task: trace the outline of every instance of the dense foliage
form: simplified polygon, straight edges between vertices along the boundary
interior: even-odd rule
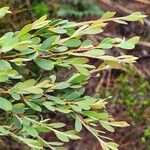
[[[104,12],[98,5],[98,1],[96,0],[89,0],[91,1],[83,0],[66,0],[65,4],[61,5],[61,7],[58,7],[58,9],[57,16],[60,17],[73,17],[78,18],[87,17],[96,16],[100,16],[104,14]]]
[[[125,70],[125,74],[123,74],[117,79],[117,83],[107,91],[106,90],[107,95],[112,95],[113,97],[111,103],[112,101],[112,105],[116,106],[117,105],[121,105],[125,107],[125,109],[127,109],[128,116],[132,117],[132,125],[140,127],[140,126],[144,126],[143,131],[143,135],[141,139],[145,143],[149,143],[150,139],[150,119],[149,110],[150,102],[149,100],[150,96],[149,89],[150,91],[149,82],[139,75],[137,74],[136,70],[130,69],[132,68],[127,67]],[[148,144],[147,144],[147,148],[148,146]],[[140,119],[140,123],[139,121]]]
[[[133,56],[127,55],[115,57],[106,55],[105,50],[114,47],[116,47],[129,50],[134,48],[136,43],[139,41],[139,37],[134,37],[128,40],[119,38],[105,38],[96,45],[91,41],[87,39],[84,35],[91,34],[93,35],[101,33],[108,22],[112,21],[123,24],[127,24],[128,21],[139,21],[143,24],[143,18],[146,17],[139,12],[136,12],[128,16],[123,17],[113,18],[116,12],[107,12],[100,18],[101,19],[77,23],[66,20],[46,20],[47,16],[44,16],[30,24],[27,25],[19,31],[7,33],[0,38],[0,106],[1,110],[0,119],[0,135],[11,137],[26,144],[33,149],[43,149],[43,147],[51,148],[52,150],[59,149],[65,149],[61,146],[70,140],[75,140],[80,139],[79,134],[84,126],[100,143],[101,147],[105,150],[118,150],[118,145],[105,135],[105,131],[99,130],[100,126],[109,131],[114,132],[114,127],[125,127],[129,125],[123,121],[114,121],[111,115],[108,114],[105,107],[106,103],[106,99],[101,99],[98,95],[91,97],[84,94],[85,91],[84,86],[90,77],[94,77],[95,74],[104,69],[123,67],[122,64],[127,63],[133,63],[137,58]],[[74,129],[72,129],[65,131],[65,123],[58,120],[53,121],[49,114],[63,114],[69,120],[74,120]],[[60,69],[64,68],[75,71],[63,81],[57,81],[57,75]],[[51,141],[47,141],[41,137],[41,133],[55,133],[55,138]],[[104,61],[96,67],[88,63],[90,58],[93,58]],[[0,9],[0,18],[4,17],[6,13],[10,13],[9,8],[5,7]]]
[[[98,6],[98,1],[96,0],[89,0],[91,1],[83,0],[63,0],[65,1],[60,0],[53,2],[49,4],[48,4],[42,0],[36,1],[38,0],[33,0],[32,3],[33,8],[33,13],[39,16],[41,16],[49,13],[52,18],[53,14],[55,17],[70,17],[79,18],[84,17],[99,16],[103,14],[105,12],[99,7]]]

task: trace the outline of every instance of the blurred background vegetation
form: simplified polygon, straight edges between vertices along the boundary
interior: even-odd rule
[[[138,23],[131,23],[128,28],[126,25],[117,25],[114,23],[107,27],[105,34],[94,37],[90,36],[89,38],[95,42],[95,43],[99,41],[102,37],[119,35],[121,37],[130,37],[136,35],[141,36],[141,41],[133,51],[126,52],[116,49],[106,52],[112,55],[128,54],[132,54],[140,58],[133,66],[127,66],[125,70],[118,70],[107,71],[102,72],[100,76],[95,79],[91,79],[87,85],[87,92],[90,96],[97,92],[101,93],[102,97],[111,96],[113,97],[109,100],[108,100],[110,111],[117,118],[124,120],[126,119],[131,125],[128,129],[121,129],[117,134],[109,135],[115,137],[116,141],[118,141],[121,146],[121,150],[150,150],[150,129],[150,50],[149,52],[150,43],[147,41],[150,41],[150,23],[149,19],[150,15],[149,6],[150,8],[150,2],[146,0],[134,0],[130,1],[126,0],[115,0],[117,1],[109,0],[0,0],[0,7],[5,6],[9,6],[13,13],[4,19],[0,21],[0,33],[1,35],[8,31],[13,31],[21,29],[24,25],[46,14],[52,19],[56,18],[60,18],[72,20],[76,21],[96,19],[100,17],[104,12],[108,11],[116,11],[118,16],[126,15],[134,11],[140,11],[148,15],[148,17],[144,26],[142,26]],[[7,140],[5,146],[0,149],[19,149],[19,146],[10,145],[8,146]],[[73,150],[78,150],[79,147],[81,147],[81,142],[78,146],[76,143]],[[90,139],[87,134],[86,136],[84,136],[85,141]],[[91,60],[91,63],[97,64],[96,60]],[[84,148],[84,141],[82,145]]]

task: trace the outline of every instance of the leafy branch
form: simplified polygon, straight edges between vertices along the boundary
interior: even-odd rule
[[[115,18],[115,12],[107,12],[100,18],[101,19],[77,23],[66,20],[46,20],[48,16],[44,16],[34,22],[27,25],[17,32],[8,32],[0,38],[0,104],[0,108],[3,113],[0,114],[0,136],[10,136],[26,144],[33,149],[42,149],[46,147],[56,150],[62,148],[63,144],[72,140],[80,139],[79,134],[84,126],[85,128],[95,136],[104,150],[118,150],[118,144],[114,143],[111,139],[103,135],[106,132],[98,130],[102,128],[111,132],[115,132],[113,127],[125,127],[129,125],[123,121],[115,121],[107,112],[105,99],[101,99],[100,96],[94,96],[92,97],[84,95],[85,91],[84,85],[87,83],[92,74],[105,69],[117,68],[122,67],[122,64],[127,63],[134,63],[137,58],[131,55],[127,55],[115,57],[107,55],[106,54],[105,50],[115,47],[129,50],[134,48],[139,39],[137,36],[129,39],[111,38],[105,38],[96,46],[92,41],[85,39],[87,34],[99,34],[104,32],[104,28],[108,22],[113,21],[123,24],[127,24],[128,21],[139,21],[143,24],[143,20],[146,16],[141,14],[140,12],[136,12],[128,16]],[[53,123],[52,118],[44,119],[43,113],[49,114],[53,113],[62,114],[68,118],[74,119],[75,123],[75,129],[67,131],[64,128],[66,123],[58,122]],[[57,80],[58,70],[61,68],[65,68],[75,70],[72,74],[61,82]],[[51,132],[55,133],[55,142],[50,142],[41,137],[41,133],[49,133]],[[97,67],[88,63],[90,58],[98,59],[104,62]],[[5,16],[10,10],[6,7],[0,9],[0,16]],[[64,131],[58,130],[62,128]]]

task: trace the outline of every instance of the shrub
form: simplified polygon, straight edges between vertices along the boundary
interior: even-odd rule
[[[42,2],[40,3],[36,1],[37,2],[34,2],[32,7],[34,15],[35,13],[36,15],[41,17],[42,16],[46,14],[48,14],[49,10],[48,4],[47,6],[46,4]]]
[[[104,131],[99,130],[99,126],[100,126],[109,131],[114,132],[114,126],[119,127],[125,127],[129,125],[123,121],[114,121],[111,115],[108,114],[105,107],[106,103],[105,99],[101,99],[98,95],[91,97],[84,94],[84,86],[93,75],[104,69],[121,67],[122,63],[133,63],[138,58],[128,55],[116,57],[105,55],[105,49],[116,47],[126,49],[133,49],[139,40],[139,37],[134,37],[127,40],[119,38],[104,38],[98,45],[94,45],[93,42],[87,39],[83,40],[83,36],[87,34],[100,34],[109,21],[113,21],[124,24],[128,23],[125,21],[138,21],[143,22],[144,15],[139,12],[137,12],[125,17],[113,18],[115,14],[114,12],[106,12],[99,20],[95,20],[77,23],[66,20],[53,20],[55,21],[46,20],[47,16],[44,16],[32,23],[27,25],[21,29],[21,31],[7,33],[0,38],[0,103],[1,113],[0,132],[1,136],[7,136],[24,143],[33,149],[43,149],[43,147],[51,148],[52,150],[59,149],[63,149],[62,145],[70,140],[75,140],[80,139],[79,134],[83,128],[87,129],[100,142],[101,146],[104,150],[117,150],[118,145],[106,136]],[[65,123],[58,120],[53,121],[49,114],[62,114],[74,122],[74,129],[70,130],[64,131]],[[58,81],[57,78],[58,71],[62,68],[72,69],[75,70],[72,74],[63,81]],[[56,136],[54,141],[47,141],[41,137],[41,133],[54,133]],[[98,67],[88,64],[89,58],[93,58],[104,61]],[[0,18],[4,17],[6,13],[10,13],[9,8],[5,7],[0,9]]]
[[[127,67],[126,70],[125,74],[122,74],[117,80],[117,84],[109,89],[106,93],[109,95],[113,95],[113,102],[112,100],[113,105],[118,105],[116,104],[124,105],[126,108],[128,115],[132,117],[132,125],[136,127],[143,126],[144,126],[143,131],[143,137],[141,138],[143,142],[145,142],[149,143],[150,139],[150,128],[149,124],[150,120],[149,109],[150,103],[149,98],[150,100],[150,95],[149,91],[150,89],[148,81],[139,75],[137,74],[136,70],[130,69],[132,68]],[[140,123],[139,121],[140,119]]]
[[[96,16],[100,16],[104,14],[104,12],[98,5],[98,1],[96,0],[89,0],[91,1],[83,0],[66,0],[64,5],[63,3],[63,6],[60,2],[60,7],[58,9],[57,16],[60,17],[73,17],[78,18],[87,17]]]

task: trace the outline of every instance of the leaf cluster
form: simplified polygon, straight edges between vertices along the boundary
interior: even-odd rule
[[[103,131],[99,130],[99,125],[110,132],[114,132],[114,127],[125,127],[129,125],[123,121],[116,121],[108,113],[105,106],[106,105],[106,101],[98,96],[91,97],[84,94],[85,90],[84,86],[93,74],[104,69],[122,67],[122,64],[127,63],[133,63],[138,58],[128,55],[116,57],[110,56],[106,54],[105,50],[114,47],[122,48],[128,50],[134,48],[136,43],[139,41],[139,37],[134,37],[130,39],[112,38],[109,37],[102,40],[97,46],[91,41],[87,39],[83,40],[82,36],[90,34],[93,35],[101,33],[109,21],[114,21],[120,23],[127,24],[127,21],[142,21],[145,16],[138,12],[137,12],[125,17],[113,18],[115,14],[114,12],[106,12],[100,19],[96,20],[76,23],[65,20],[47,20],[47,16],[44,16],[30,24],[26,25],[19,31],[7,33],[0,38],[0,107],[1,111],[0,132],[0,136],[8,136],[13,138],[26,144],[33,149],[42,149],[45,147],[50,148],[53,150],[62,149],[63,144],[72,140],[80,139],[79,133],[84,127],[96,137],[104,150],[118,150],[118,145],[105,135],[105,130]],[[57,113],[63,114],[75,122],[74,129],[67,131],[63,131],[60,129],[65,127],[65,123],[58,121],[54,123],[50,117],[46,118],[42,114],[45,113]],[[63,81],[58,81],[57,78],[58,70],[62,68],[75,69],[74,73]],[[54,133],[56,137],[56,141],[47,141],[41,138],[40,133]],[[98,67],[88,64],[90,58],[104,61]],[[0,11],[1,16],[3,16],[7,13],[9,13],[8,8],[2,8]]]

